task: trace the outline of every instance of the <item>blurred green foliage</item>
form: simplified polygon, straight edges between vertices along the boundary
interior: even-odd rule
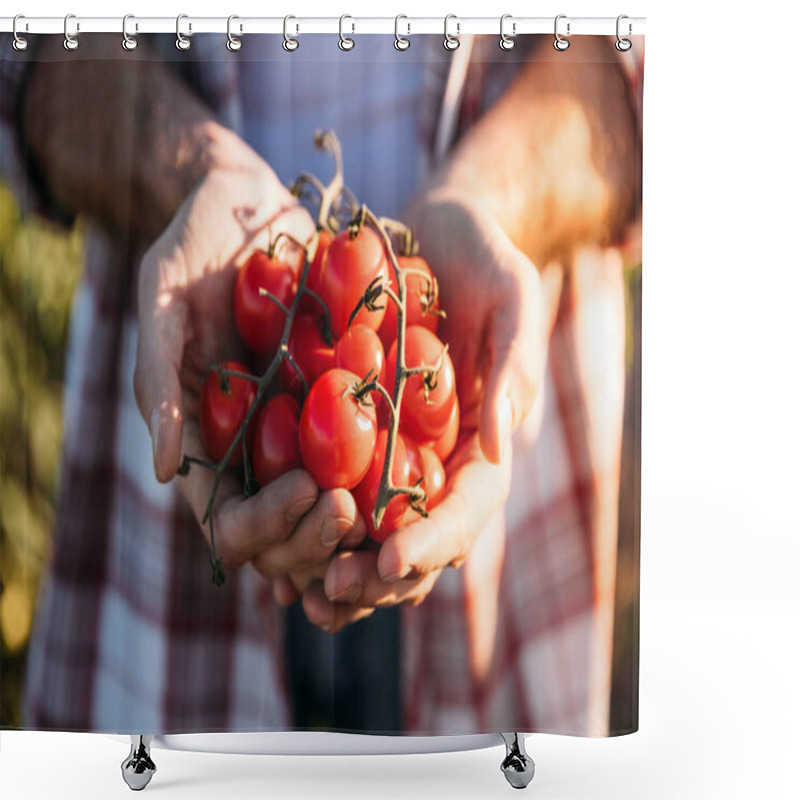
[[[71,303],[81,270],[82,240],[80,229],[61,230],[36,217],[23,218],[11,192],[0,182],[0,582],[0,726],[21,727],[20,699],[26,652],[41,574],[48,551],[57,489],[62,433],[61,406],[65,348]]]

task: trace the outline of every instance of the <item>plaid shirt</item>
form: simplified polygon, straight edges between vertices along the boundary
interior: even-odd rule
[[[272,600],[270,586],[249,565],[230,575],[222,591],[212,586],[208,574],[208,549],[189,510],[173,486],[159,484],[153,476],[150,439],[135,403],[132,385],[137,333],[131,288],[139,253],[127,251],[111,236],[89,222],[86,237],[86,270],[74,300],[67,360],[64,403],[65,435],[53,545],[41,585],[31,643],[23,713],[26,728],[128,732],[280,731],[292,728],[282,634],[285,613]],[[551,340],[544,382],[533,411],[515,434],[512,488],[503,516],[495,520],[505,549],[485,545],[492,537],[482,536],[462,569],[444,571],[428,598],[417,608],[402,608],[401,693],[405,733],[424,735],[516,731],[606,735],[608,728],[624,384],[625,314],[620,250],[580,252],[565,284]],[[452,126],[454,139],[492,102],[519,65],[523,48],[499,56],[494,37],[477,37],[456,105],[443,107],[442,96],[452,88],[451,57],[429,60],[418,104],[420,137],[434,160],[442,149],[442,126]],[[15,54],[7,37],[0,41],[2,170],[26,210],[59,215],[32,180],[13,129],[14,111],[25,72],[26,54]],[[183,63],[185,76],[225,122],[240,131],[247,121],[234,66],[217,36],[198,36]],[[499,593],[495,598],[481,587],[495,584],[499,572]],[[641,83],[630,96],[641,110]],[[641,64],[638,41],[629,59]],[[492,652],[490,663],[481,663],[481,652]]]

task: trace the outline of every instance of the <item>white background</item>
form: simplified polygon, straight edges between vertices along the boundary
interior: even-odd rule
[[[279,5],[240,0],[230,7],[217,0],[142,0],[127,6],[116,0],[20,0],[3,13],[107,15],[314,15],[499,15],[648,16],[645,92],[643,459],[640,733],[611,741],[532,736],[527,744],[537,763],[537,775],[527,793],[538,798],[795,798],[800,791],[794,764],[798,751],[800,595],[794,575],[800,562],[800,526],[796,513],[799,435],[798,404],[800,259],[797,253],[798,210],[797,38],[800,22],[797,5],[762,3],[747,10],[727,4],[572,2],[567,6],[507,0],[503,7],[484,2],[424,0],[387,6],[372,0],[347,0],[347,6],[301,0]],[[159,770],[146,793],[159,798],[432,798],[483,798],[511,796],[498,768],[503,752],[499,749],[443,755],[341,758],[226,756],[154,751]],[[0,794],[4,798],[129,796],[118,769],[128,747],[102,736],[3,732],[0,754]]]

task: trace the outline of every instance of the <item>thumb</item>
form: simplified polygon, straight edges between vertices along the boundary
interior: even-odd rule
[[[542,326],[541,295],[538,272],[532,262],[509,241],[498,267],[500,292],[493,310],[489,328],[490,367],[481,411],[480,430],[480,444],[485,457],[492,463],[500,463],[510,445],[512,433],[530,411],[537,393],[545,357],[545,350]]]
[[[180,464],[183,418],[182,395],[179,374],[183,353],[184,341],[185,307],[171,292],[160,292],[157,283],[159,272],[163,275],[166,270],[145,260],[142,264],[139,289],[138,332],[137,352],[134,376],[134,389],[138,407],[149,429],[152,442],[154,470],[158,481],[165,482],[172,480]]]

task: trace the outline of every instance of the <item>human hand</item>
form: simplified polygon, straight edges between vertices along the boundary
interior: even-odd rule
[[[498,223],[476,205],[463,202],[456,194],[440,191],[418,202],[410,212],[411,225],[439,282],[441,305],[448,313],[440,328],[443,340],[449,342],[463,411],[460,440],[447,465],[448,481],[446,498],[428,516],[391,535],[378,550],[336,553],[321,580],[284,580],[276,585],[276,596],[287,604],[302,595],[304,609],[309,619],[327,631],[335,631],[372,613],[376,607],[401,603],[416,605],[426,598],[445,566],[459,567],[473,550],[480,535],[495,536],[490,548],[499,552],[504,542],[494,534],[503,527],[488,524],[501,513],[510,487],[511,434],[531,409],[541,379],[551,318],[544,308],[539,273],[529,259],[512,243]]]
[[[138,294],[139,333],[134,385],[138,406],[151,432],[155,474],[162,483],[174,478],[183,454],[204,455],[197,417],[204,377],[210,365],[229,359],[243,359],[243,349],[236,332],[233,315],[233,292],[238,266],[257,245],[265,247],[282,231],[302,242],[308,241],[316,229],[310,217],[278,180],[270,167],[232,133],[224,132],[216,146],[221,155],[180,208],[170,225],[144,256],[140,268]],[[215,548],[224,568],[235,569],[249,561],[268,578],[323,563],[343,538],[356,545],[366,532],[351,494],[343,489],[320,493],[309,473],[293,470],[246,499],[235,476],[223,473],[213,511]],[[200,523],[206,539],[210,542],[208,524],[202,524],[215,476],[213,471],[193,465],[187,476],[178,478],[178,487]],[[302,259],[301,249],[283,254],[288,259]]]

